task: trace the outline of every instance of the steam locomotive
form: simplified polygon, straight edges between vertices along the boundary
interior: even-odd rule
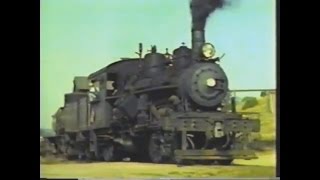
[[[146,160],[156,163],[174,162],[179,163],[191,161],[211,162],[215,161],[221,164],[228,165],[235,159],[252,159],[257,158],[255,152],[247,148],[251,133],[260,131],[260,119],[245,119],[242,114],[236,112],[233,98],[229,99],[228,77],[219,63],[220,57],[215,58],[216,51],[214,45],[205,42],[205,30],[192,30],[192,48],[182,45],[171,53],[158,53],[156,46],[152,46],[151,52],[142,57],[143,48],[141,42],[139,46],[138,58],[122,59],[103,68],[87,76],[74,77],[74,85],[72,93],[65,94],[64,105],[53,116],[53,125],[56,135],[46,139],[54,144],[58,152],[69,157],[76,157],[83,159],[110,161],[116,161],[128,156],[134,161]],[[231,104],[231,109],[226,107]]]

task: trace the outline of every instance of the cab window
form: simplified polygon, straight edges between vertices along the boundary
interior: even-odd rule
[[[112,96],[116,94],[118,90],[117,83],[116,85],[117,81],[117,74],[115,73],[108,73],[107,76],[106,88],[107,90],[107,96]]]
[[[99,85],[100,87],[99,81],[94,81],[96,82],[92,82],[89,84],[90,90],[90,92],[99,92],[100,90]]]

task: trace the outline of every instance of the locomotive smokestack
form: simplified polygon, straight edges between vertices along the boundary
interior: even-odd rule
[[[205,30],[204,32],[206,22],[209,15],[215,11],[216,9],[224,7],[225,4],[226,6],[226,0],[191,0],[190,3],[190,7],[192,18],[192,52],[193,56],[195,59],[199,59],[202,45],[205,43]]]
[[[198,59],[200,58],[201,50],[202,45],[205,43],[205,32],[204,30],[196,29],[192,29],[192,53],[193,59]]]

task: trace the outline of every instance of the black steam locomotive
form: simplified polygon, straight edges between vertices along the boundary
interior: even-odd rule
[[[229,164],[235,159],[250,159],[257,158],[254,152],[247,148],[250,133],[260,131],[260,124],[258,119],[246,119],[240,114],[235,112],[235,105],[231,102],[231,108],[227,109],[228,102],[228,79],[223,69],[218,63],[221,58],[213,58],[215,54],[215,47],[209,43],[205,43],[204,30],[192,30],[192,49],[184,45],[174,50],[172,54],[157,52],[156,46],[152,47],[151,51],[142,58],[142,43],[139,49],[139,58],[123,59],[85,77],[75,77],[73,93],[65,94],[65,103],[54,116],[53,126],[56,133],[55,137],[48,137],[49,141],[54,144],[58,152],[69,157],[73,157],[109,161],[116,161],[128,156],[135,161],[147,159],[155,163],[170,162],[180,163],[192,160],[209,162],[214,161],[223,164]]]

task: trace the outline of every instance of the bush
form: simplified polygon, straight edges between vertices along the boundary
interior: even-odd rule
[[[64,158],[52,155],[48,155],[46,156],[40,156],[40,164],[55,164],[63,162],[64,162],[67,160]]]
[[[258,105],[258,101],[257,98],[253,97],[245,97],[242,101],[243,103],[242,110],[244,110],[255,106]]]
[[[267,92],[263,91],[262,91],[260,95],[260,97],[264,97],[267,96]]]
[[[55,132],[51,129],[44,129],[40,128],[40,136],[46,137],[50,136],[54,136],[55,134]]]

